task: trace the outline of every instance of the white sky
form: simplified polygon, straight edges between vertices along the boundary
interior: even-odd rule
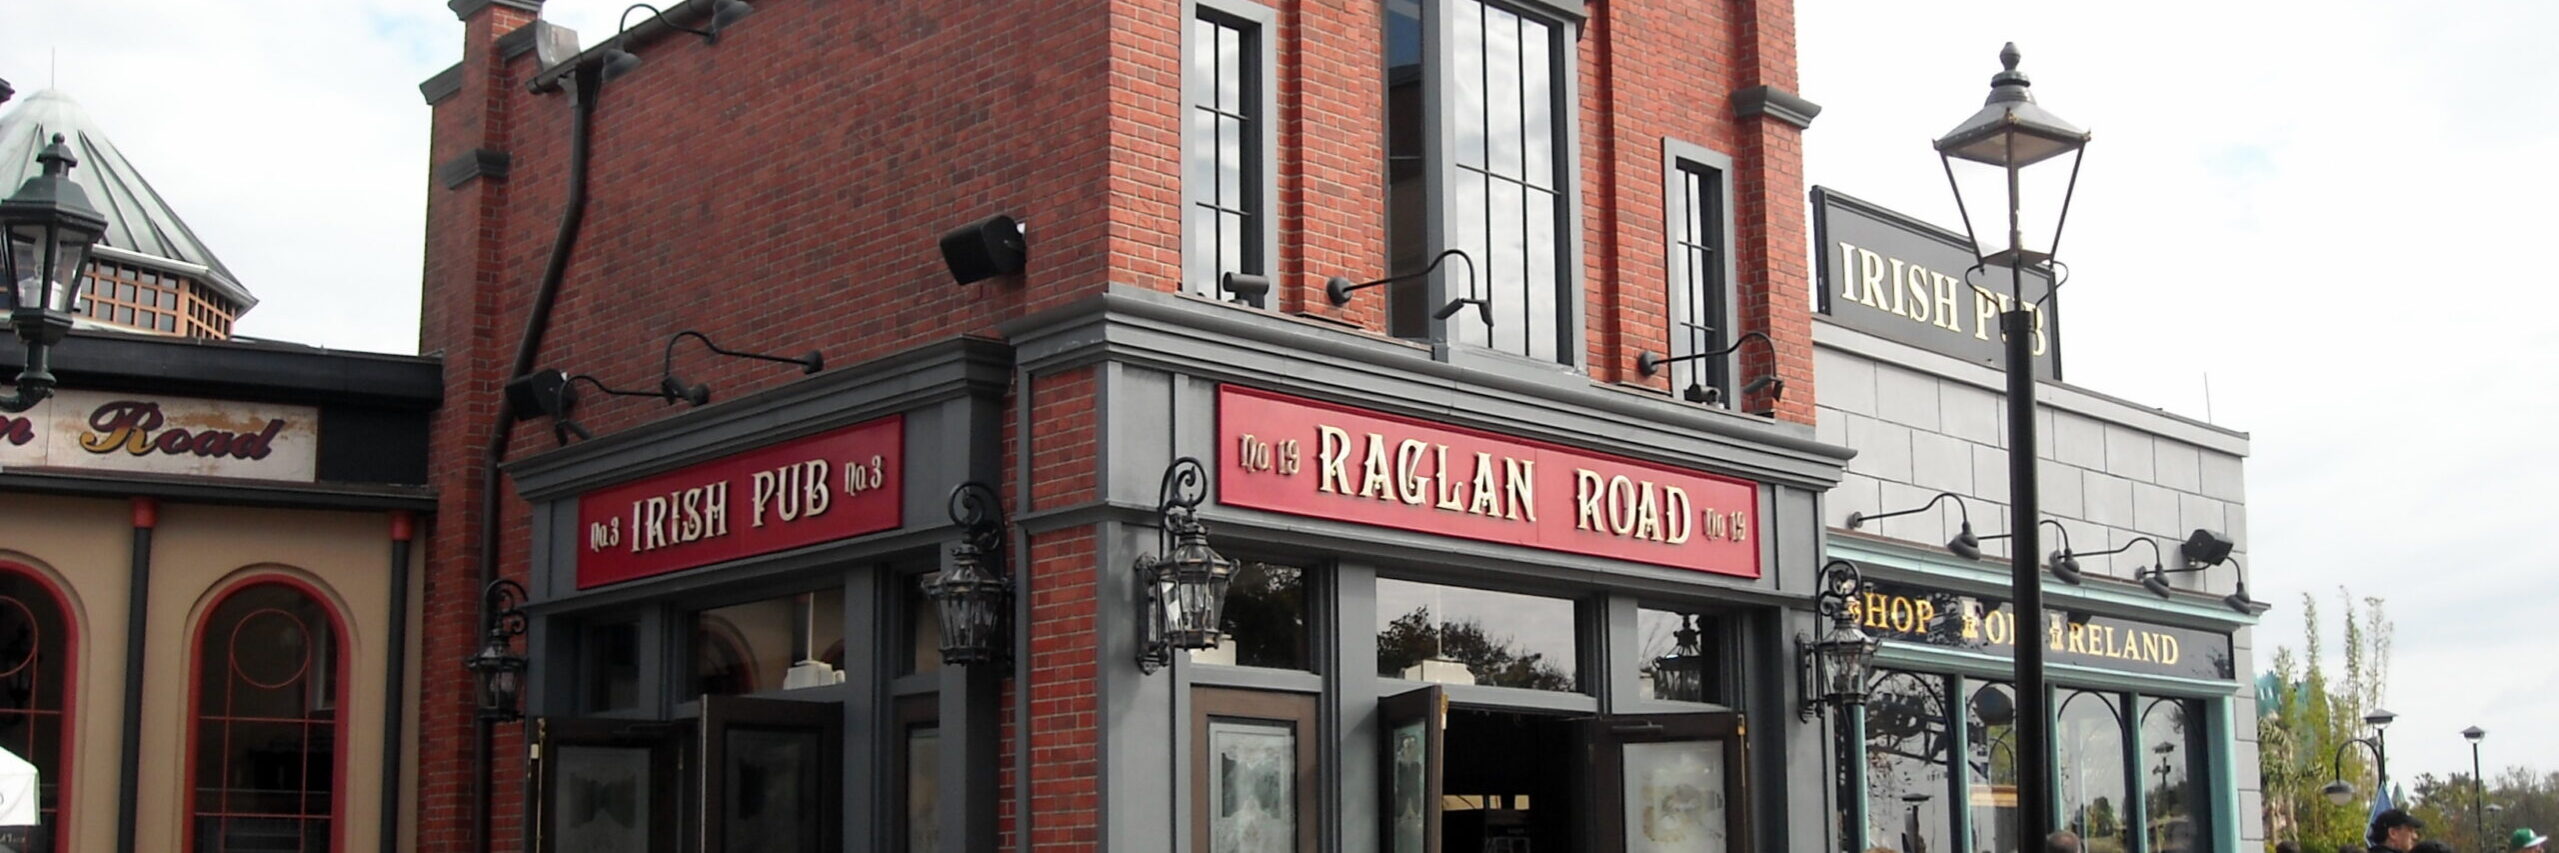
[[[2559,645],[2544,613],[2559,595],[2542,529],[2559,459],[2536,438],[2559,411],[2548,386],[2559,365],[2544,211],[2559,188],[2559,69],[2545,42],[2559,27],[2559,3],[2484,0],[2113,4],[1798,0],[1803,95],[1826,108],[1806,138],[1809,180],[1946,225],[1957,220],[1929,141],[1979,107],[2002,40],[2017,40],[2044,106],[2096,132],[2063,248],[2077,278],[2063,290],[2066,364],[2073,383],[2185,414],[2210,419],[2254,434],[2246,544],[2256,595],[2280,605],[2257,634],[2261,666],[2277,643],[2298,644],[2301,593],[2334,601],[2339,586],[2386,597],[2400,627],[2390,698],[2398,778],[2468,768],[2462,726],[2486,727],[2488,763],[2559,768]],[[415,85],[458,58],[460,27],[438,0],[85,0],[12,4],[0,17],[0,75],[27,94],[55,83],[78,100],[263,303],[239,324],[241,334],[401,353],[414,349],[428,116]],[[595,42],[625,5],[611,0],[553,0],[548,14]]]

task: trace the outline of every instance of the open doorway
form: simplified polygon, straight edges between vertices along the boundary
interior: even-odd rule
[[[1562,717],[1487,710],[1452,709],[1447,716],[1445,737],[1447,748],[1442,796],[1444,853],[1545,853],[1572,850],[1574,799],[1587,768],[1574,763],[1579,737],[1577,724]]]

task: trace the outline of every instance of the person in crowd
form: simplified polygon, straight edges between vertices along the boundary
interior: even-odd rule
[[[2081,853],[2082,846],[2080,837],[2071,831],[2065,830],[2052,832],[2047,838],[2045,845],[2045,853]]]
[[[2417,843],[2414,847],[2412,853],[2455,853],[2449,845],[2439,840],[2425,840]]]
[[[2393,808],[2381,813],[2374,818],[2367,833],[2367,839],[2371,844],[2370,853],[2413,853],[2424,825],[2403,809]]]
[[[2513,831],[2509,838],[2508,853],[2542,853],[2545,844],[2548,840],[2548,836],[2540,834],[2529,828],[2518,828]]]
[[[2275,853],[2301,853],[2301,849],[2297,841],[2285,840],[2277,843],[2275,847]]]

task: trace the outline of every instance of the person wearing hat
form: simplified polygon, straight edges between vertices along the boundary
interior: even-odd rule
[[[2511,832],[2508,849],[2509,853],[2540,853],[2548,839],[2547,835],[2542,835],[2529,828],[2519,828]]]
[[[2419,831],[2425,828],[2423,824],[2403,809],[2393,808],[2382,812],[2373,819],[2367,837],[2371,844],[2370,853],[2411,853],[2417,843]]]

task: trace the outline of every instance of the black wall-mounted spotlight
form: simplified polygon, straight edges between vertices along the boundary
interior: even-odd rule
[[[1264,275],[1234,272],[1221,274],[1220,283],[1221,291],[1232,296],[1231,301],[1256,307],[1267,307],[1266,296],[1272,287],[1270,278]]]
[[[2228,559],[2236,546],[2232,541],[2218,532],[2207,529],[2197,528],[2180,546],[2181,554],[2190,566],[2210,566]]]
[[[1465,251],[1452,248],[1443,251],[1421,270],[1354,284],[1347,277],[1333,276],[1327,279],[1326,290],[1328,301],[1335,306],[1347,305],[1353,293],[1365,289],[1426,276],[1438,269],[1452,255],[1465,262],[1468,273],[1468,296],[1453,299],[1433,311],[1433,318],[1447,320],[1470,303],[1476,307],[1484,324],[1489,328],[1495,325],[1488,296],[1479,293],[1479,275],[1474,261]]]
[[[552,417],[555,439],[564,446],[572,434],[582,440],[593,438],[591,433],[571,417],[577,403],[575,384],[582,382],[598,392],[612,396],[659,398],[669,404],[685,399],[662,388],[654,390],[631,390],[614,388],[589,375],[582,374],[572,375],[556,368],[531,372],[508,382],[504,388],[514,420],[521,421],[544,416]]]
[[[1766,347],[1773,367],[1776,357],[1773,341],[1764,332],[1752,331],[1737,337],[1731,345],[1716,351],[1669,357],[1650,351],[1640,352],[1637,358],[1637,371],[1640,376],[1650,378],[1666,365],[1685,361],[1718,358],[1731,354],[1755,339]],[[1754,378],[1740,392],[1745,399],[1765,389],[1772,401],[1783,397],[1784,382],[1773,373]],[[1692,384],[1683,391],[1683,397],[1690,402],[1722,406],[1721,388],[1707,387],[1700,378],[1692,378]]]
[[[1981,559],[1980,542],[1970,523],[1968,505],[1961,497],[1950,492],[1939,492],[1923,505],[1913,509],[1868,515],[1861,512],[1853,512],[1846,518],[1846,526],[1852,530],[1860,529],[1865,522],[1922,512],[1935,507],[1942,501],[1953,499],[1961,514],[1962,520],[1959,533],[1946,544],[1947,550],[1957,556],[1969,560]]]
[[[2071,583],[2080,583],[2081,576],[2079,558],[2091,556],[2104,556],[2122,553],[2138,545],[2147,546],[2153,551],[2154,565],[2163,562],[2162,554],[2155,540],[2145,536],[2138,536],[2128,540],[2121,546],[2107,550],[2091,552],[2077,552],[2068,547],[2066,529],[2064,535],[2064,549],[2052,555],[2053,569],[2056,575]],[[2148,570],[2137,567],[2135,573],[2136,579],[2142,578]],[[2068,562],[2070,575],[2063,575],[2061,565]]]
[[[751,13],[754,9],[744,0],[714,0],[703,27],[698,29],[675,24],[658,8],[646,3],[638,3],[626,8],[617,27],[617,42],[603,54],[602,77],[606,80],[612,80],[637,70],[642,63],[640,57],[621,46],[620,35],[629,31],[629,14],[645,8],[651,12],[652,18],[667,28],[704,37],[706,44],[716,44],[721,31]]]
[[[2072,585],[2082,585],[2084,577],[2081,566],[2069,542],[2068,529],[2057,520],[2048,518],[2040,520],[2039,525],[2048,526],[2057,531],[2061,547],[2049,556],[2047,568],[2056,578]],[[2011,532],[1980,536],[1980,540],[2004,539],[2012,537]]]
[[[814,350],[801,357],[790,357],[722,348],[702,333],[690,329],[680,331],[670,337],[664,349],[660,393],[671,401],[682,400],[696,407],[706,404],[712,395],[707,384],[686,385],[672,370],[672,360],[677,342],[688,337],[698,340],[709,350],[719,355],[800,365],[803,374],[813,374],[824,369],[822,352]]]
[[[2158,597],[2169,598],[2173,590],[2166,579],[2167,574],[2199,572],[2224,562],[2238,563],[2230,557],[2236,544],[2216,531],[2198,528],[2178,547],[2184,564],[2176,568],[2165,567],[2164,560],[2139,578],[2141,585]],[[2224,603],[2242,612],[2251,612],[2243,578],[2233,595],[2225,598]],[[2231,604],[2234,597],[2239,603]]]
[[[1018,221],[1007,215],[996,215],[960,226],[944,234],[938,242],[947,267],[957,284],[965,285],[996,276],[1016,274],[1024,270],[1027,258],[1026,233]]]
[[[2248,594],[2247,584],[2244,567],[2235,559],[2225,558],[2233,567],[2238,576],[2233,592],[2223,597],[2222,601],[2226,607],[2236,612],[2247,614],[2254,614],[2259,606]]]

